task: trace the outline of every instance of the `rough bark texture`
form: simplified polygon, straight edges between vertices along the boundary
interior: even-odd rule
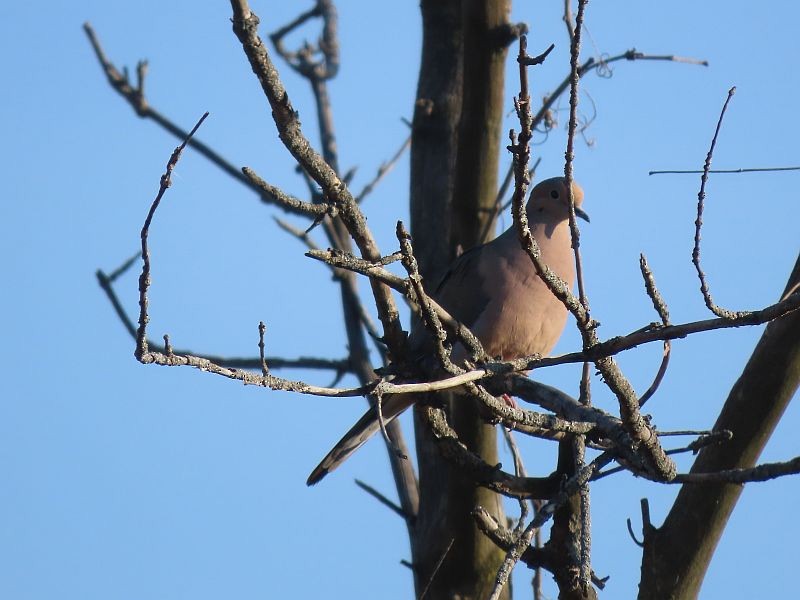
[[[552,558],[553,576],[559,590],[559,600],[597,600],[597,592],[593,585],[583,586],[580,579],[580,566],[581,562],[580,549],[581,530],[583,525],[581,517],[581,497],[579,493],[571,496],[567,502],[556,510],[553,517],[553,524],[550,535],[545,547]],[[559,443],[559,450],[557,471],[563,479],[575,475],[575,453],[572,439],[568,439]]]
[[[510,3],[504,1],[498,2],[469,0],[463,3],[464,52],[463,73],[463,96],[458,143],[453,218],[454,243],[466,250],[492,237],[497,189],[497,175],[502,133],[501,128],[504,103],[504,73],[507,54],[506,41]]]
[[[491,219],[496,192],[505,51],[496,30],[506,25],[510,4],[504,1],[425,1],[421,3],[423,22],[423,51],[412,137],[411,176],[411,226],[421,271],[427,282],[434,281],[455,257],[459,246],[463,251],[483,241],[481,237]],[[432,442],[427,427],[415,413],[419,463],[420,505],[413,543],[418,597],[427,586],[426,599],[481,598],[488,596],[504,553],[478,531],[470,514],[475,506],[482,505],[502,523],[504,519],[500,497],[463,477],[442,458]],[[492,465],[498,461],[495,429],[484,424],[475,408],[457,400],[450,416],[460,439]]]
[[[459,120],[461,108],[463,34],[461,30],[460,1],[437,2],[433,0],[426,0],[421,3],[423,34],[422,56],[412,131],[410,191],[411,230],[421,273],[427,280],[441,273],[456,255],[452,246],[451,219]]]
[[[735,384],[715,425],[715,429],[730,429],[734,437],[729,443],[703,448],[691,469],[694,474],[724,469],[753,467],[800,382],[800,311],[796,311],[769,324],[741,376]],[[732,484],[684,484],[663,526],[645,531],[645,540],[639,598],[688,599],[697,597],[713,553],[743,488]],[[787,285],[787,291],[800,282],[800,256]]]

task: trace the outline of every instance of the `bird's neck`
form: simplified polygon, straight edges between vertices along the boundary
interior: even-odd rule
[[[540,246],[552,243],[563,243],[565,240],[570,241],[570,234],[568,221],[564,220],[559,222],[547,221],[546,222],[533,219],[529,216],[528,226],[533,237]],[[498,238],[502,238],[504,243],[515,243],[519,246],[519,238],[516,225],[512,225],[501,234]]]
[[[545,222],[530,220],[529,225],[531,233],[539,248],[542,260],[565,281],[571,288],[574,278],[574,259],[571,250],[571,235],[568,220],[557,222]],[[501,234],[495,242],[506,247],[512,252],[526,253],[519,241],[516,226],[512,226]]]

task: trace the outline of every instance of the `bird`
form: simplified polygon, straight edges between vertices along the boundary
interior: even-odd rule
[[[513,225],[493,240],[475,247],[460,255],[440,280],[431,297],[453,317],[472,331],[481,343],[487,355],[505,360],[510,360],[534,354],[548,355],[560,337],[567,320],[567,310],[540,278],[527,252],[522,247]],[[555,177],[540,182],[533,188],[526,206],[526,212],[531,232],[540,249],[543,262],[571,288],[575,277],[574,257],[569,222],[569,201],[567,181],[564,177]],[[339,466],[381,428],[377,410],[373,405],[342,438],[309,475],[307,485],[313,485]],[[415,402],[416,394],[385,395],[381,403],[381,414],[387,424]],[[410,354],[421,360],[432,355],[431,334],[418,321],[409,337]],[[589,218],[582,208],[583,189],[573,181],[572,190],[576,216],[589,222]],[[451,358],[456,365],[469,357],[468,351],[459,343],[455,343]]]

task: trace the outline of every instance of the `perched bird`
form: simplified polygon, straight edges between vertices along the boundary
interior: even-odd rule
[[[466,252],[456,259],[431,296],[457,320],[471,329],[489,356],[509,360],[533,354],[548,355],[562,334],[567,316],[566,308],[551,292],[540,278],[529,256],[522,248],[513,226],[493,240]],[[526,209],[530,230],[540,249],[543,262],[572,288],[574,277],[574,263],[568,219],[569,201],[565,178],[557,177],[540,182],[532,191]],[[336,468],[381,428],[374,406],[351,428],[313,471],[307,481],[308,486],[317,483],[328,473]],[[383,400],[381,412],[385,423],[390,421],[415,402],[415,394],[387,395]],[[430,334],[419,323],[412,331],[409,341],[412,354],[421,358],[431,353]],[[576,215],[588,221],[588,215],[580,208],[583,198],[583,190],[573,181],[572,188]],[[458,343],[453,349],[452,358],[456,364],[468,357],[466,350]]]

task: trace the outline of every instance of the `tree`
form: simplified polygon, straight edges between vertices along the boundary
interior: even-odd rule
[[[455,255],[456,247],[471,247],[489,231],[494,212],[499,141],[497,130],[503,108],[499,81],[506,46],[520,32],[507,22],[507,8],[496,2],[490,6],[498,12],[484,11],[481,3],[450,4],[422,3],[425,41],[413,132],[412,171],[412,227],[423,276],[430,277]],[[424,438],[427,425],[418,422],[420,434],[420,503],[416,506],[411,465],[390,453],[401,499],[401,509],[408,521],[419,596],[428,588],[432,597],[445,597],[464,583],[465,562],[473,561],[466,571],[475,576],[460,593],[473,593],[494,574],[505,552],[472,524],[469,513],[476,504],[499,505],[485,488],[464,484],[442,498],[440,485],[460,471],[438,455],[442,443]],[[234,2],[236,31],[269,98],[284,143],[323,192],[315,205],[293,204],[251,171],[234,175],[267,198],[320,218],[334,206],[342,219],[322,222],[329,240],[341,243],[340,251],[351,252],[347,234],[354,236],[364,259],[374,261],[379,258],[354,206],[339,186],[337,161],[325,98],[325,81],[334,74],[338,65],[332,7],[321,1],[306,17],[323,15],[326,25],[321,46],[326,60],[314,64],[311,52],[283,53],[301,71],[309,75],[319,102],[323,163],[306,150],[279,84],[266,64],[245,7]],[[566,549],[581,542],[575,519],[581,514],[580,506],[569,504],[556,520],[551,546],[559,550],[530,558],[533,565],[548,567],[557,573],[563,595],[593,594],[585,585],[589,563],[572,558]],[[335,272],[340,277],[351,366],[365,385],[372,377],[352,272],[340,269]],[[669,480],[672,475],[660,458],[660,451],[648,424],[627,413],[626,434],[640,436],[645,455],[638,455],[639,444],[630,447],[626,460],[636,473]],[[493,427],[487,427],[471,408],[450,415],[463,442],[481,454],[488,465],[495,464]],[[373,280],[372,285],[383,327],[381,335],[394,356],[402,355],[402,337],[387,290]],[[614,383],[615,366],[606,360],[609,353],[625,347],[627,343],[600,345],[584,339],[584,352],[576,358],[593,360],[622,402],[629,395],[622,380]],[[670,548],[668,536],[646,529],[644,582],[648,582],[653,565],[665,565],[660,548]],[[139,358],[151,362],[209,367],[176,351],[152,352],[140,344]],[[711,325],[694,325],[681,329],[670,329],[665,325],[628,339],[627,345],[676,337]],[[766,313],[738,315],[736,324],[763,322],[795,308],[795,295]],[[782,373],[770,379],[783,382],[781,404],[785,405],[796,387],[796,368],[787,363]],[[571,442],[564,441],[557,481],[573,474]],[[112,82],[135,103],[144,99],[119,73],[116,77],[105,63]],[[752,466],[758,451],[747,449],[747,460],[711,464],[713,468]],[[791,332],[786,343],[772,329],[767,339],[772,343],[779,338],[779,356],[791,356]],[[524,192],[525,161],[518,160],[516,172],[518,194]],[[761,440],[772,426],[778,408],[753,436]],[[534,482],[510,479],[513,484],[526,485],[523,497],[538,493],[530,487]],[[729,473],[728,478],[761,476],[763,470]],[[389,426],[392,444],[404,448],[397,428]],[[497,490],[496,475],[483,475],[482,484]],[[468,536],[473,542],[451,547],[448,540]],[[720,316],[713,327],[733,325],[730,316]],[[450,533],[438,527],[447,518],[455,523]],[[261,382],[279,388],[282,384],[265,374]],[[235,378],[247,378],[222,366],[219,372]],[[567,417],[572,421],[597,422],[599,412],[592,418]],[[785,317],[775,327],[792,327],[791,317]],[[578,62],[573,63],[572,80],[582,74]],[[729,485],[720,485],[719,493],[730,498]],[[518,159],[523,153],[523,142],[514,142]],[[437,435],[446,439],[447,427],[440,423]],[[577,51],[580,28],[576,28],[572,44]],[[147,105],[138,104],[138,111],[153,116]],[[491,516],[502,525],[500,506]],[[341,267],[334,256],[317,255]],[[484,529],[493,527],[491,517],[483,521]],[[457,444],[448,444],[453,452],[464,450]],[[647,470],[648,461],[655,463],[656,472]],[[523,381],[515,391],[526,393]],[[706,436],[704,440],[720,441],[718,436]],[[673,566],[680,570],[695,561]],[[437,235],[423,234],[431,226]],[[426,241],[436,242],[436,247],[426,248]],[[144,342],[143,328],[139,332],[139,342]],[[546,497],[551,500],[555,491],[551,488]],[[583,474],[591,475],[599,463]],[[559,416],[567,416],[563,404]],[[437,502],[448,501],[446,509]],[[571,479],[577,486],[582,478]],[[788,374],[794,367],[795,379]],[[623,58],[642,58],[633,54]],[[691,595],[691,589],[680,592]]]

